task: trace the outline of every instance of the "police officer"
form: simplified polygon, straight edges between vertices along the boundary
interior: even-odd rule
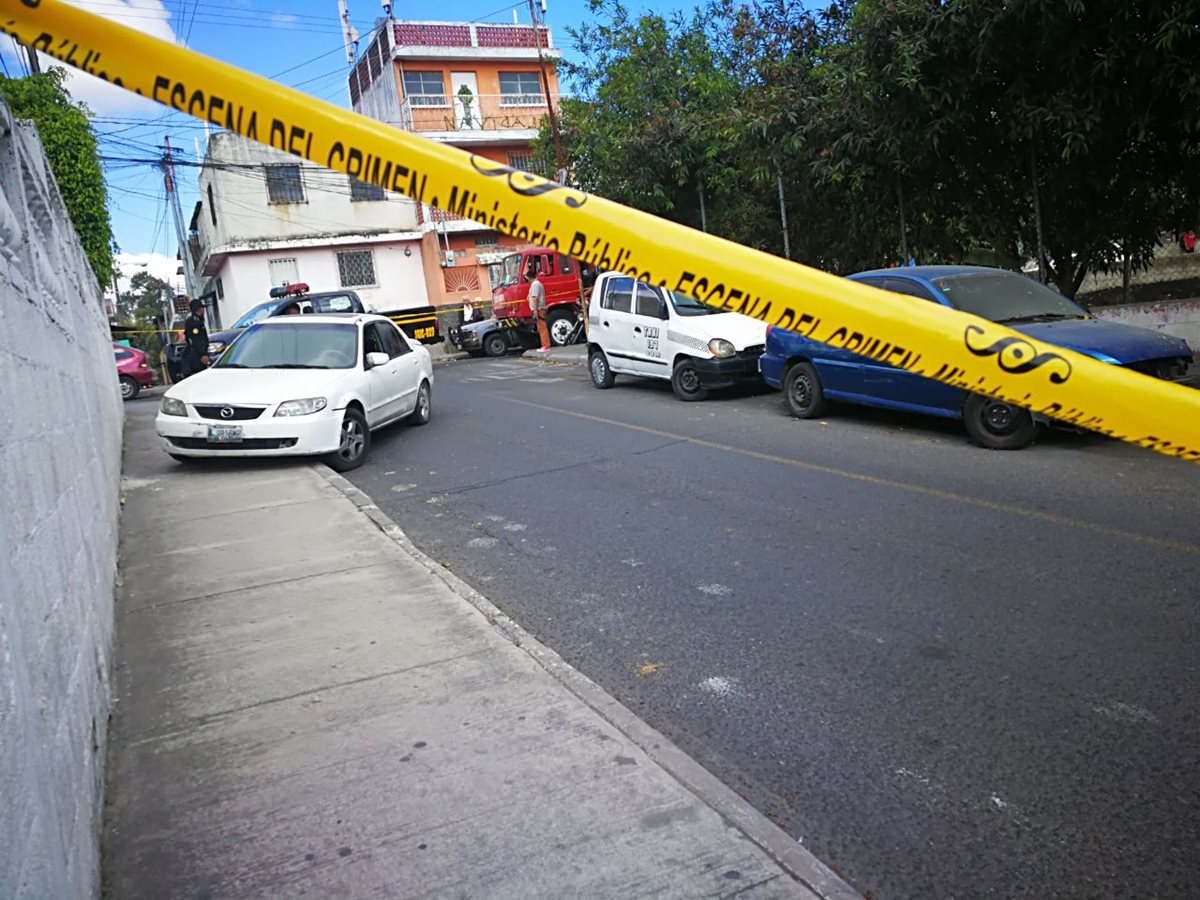
[[[205,315],[206,311],[203,301],[194,298],[190,304],[191,315],[186,318],[184,324],[184,337],[186,348],[182,362],[182,373],[185,378],[204,369],[209,365],[208,347],[209,340],[205,324]]]

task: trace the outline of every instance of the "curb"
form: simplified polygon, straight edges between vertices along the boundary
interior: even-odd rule
[[[799,882],[825,900],[863,900],[861,896],[816,857],[668,739],[612,697],[606,691],[525,630],[478,591],[418,549],[395,522],[374,503],[372,499],[343,476],[321,464],[313,464],[313,470],[342,493],[386,535],[461,598],[476,608],[507,640],[524,651],[573,694],[642,749],[658,765],[770,857]]]
[[[586,358],[576,359],[568,357],[561,357],[555,358],[548,355],[538,355],[536,351],[524,351],[519,358],[541,364],[568,366],[586,368]]]

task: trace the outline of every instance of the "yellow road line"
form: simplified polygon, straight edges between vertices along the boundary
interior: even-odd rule
[[[993,501],[938,489],[837,468],[666,431],[501,395],[495,395],[507,402],[677,441],[826,475],[930,497],[1101,535],[1150,545],[1182,553],[1200,554],[1200,545],[1174,541],[1010,504]]]

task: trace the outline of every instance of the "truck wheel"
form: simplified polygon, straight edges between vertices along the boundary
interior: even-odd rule
[[[684,401],[702,401],[706,399],[709,392],[701,386],[700,377],[693,363],[687,359],[683,359],[675,365],[671,378],[671,384],[677,398]]]
[[[508,345],[503,334],[499,332],[492,332],[485,337],[483,343],[483,349],[485,354],[490,357],[500,357],[505,355],[508,350]]]
[[[555,311],[550,313],[547,319],[547,323],[551,346],[566,346],[575,327],[575,317],[570,311]]]

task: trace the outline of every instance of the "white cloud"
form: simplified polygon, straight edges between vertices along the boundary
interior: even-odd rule
[[[68,71],[66,87],[77,102],[85,103],[95,113],[101,115],[128,115],[149,114],[162,109],[158,104],[118,87],[40,54],[43,68],[60,65]],[[162,0],[68,0],[75,6],[174,44],[179,42],[170,22],[171,15]]]

